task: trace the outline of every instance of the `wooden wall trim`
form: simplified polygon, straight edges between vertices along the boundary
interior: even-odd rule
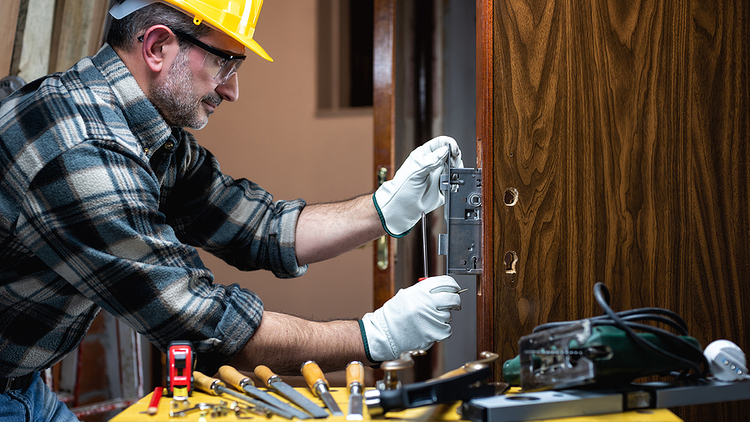
[[[13,49],[15,37],[20,0],[4,0],[0,6],[0,16],[6,16],[6,22],[0,28],[0,79],[9,75],[11,67]]]
[[[109,0],[57,0],[55,11],[53,30],[50,49],[49,72],[65,71],[83,57],[94,55],[102,45],[105,37],[104,31],[108,16]]]

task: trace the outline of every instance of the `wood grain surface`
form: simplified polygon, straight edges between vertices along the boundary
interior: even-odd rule
[[[5,0],[0,5],[0,16],[4,16],[5,20],[4,25],[0,26],[0,78],[10,75],[13,53],[13,49],[14,45],[20,0]]]
[[[517,355],[517,340],[542,322],[587,318],[601,313],[593,297],[593,285],[600,280],[609,287],[615,311],[650,306],[666,308],[681,314],[703,347],[715,339],[727,338],[749,352],[750,305],[743,304],[750,296],[750,207],[748,54],[750,7],[744,1],[570,0],[495,0],[491,6],[493,39],[491,105],[477,112],[492,114],[492,175],[492,199],[493,279],[482,279],[494,287],[494,308],[485,310],[496,326],[493,345],[505,360]],[[679,414],[689,420],[744,420],[750,408],[745,401],[705,407],[681,409]],[[512,188],[518,192],[518,203],[506,205]]]
[[[395,76],[394,72],[395,62],[394,51],[395,29],[395,0],[374,0],[374,70],[373,74],[374,90],[373,95],[374,143],[373,184],[375,190],[380,184],[378,173],[382,167],[387,171],[387,179],[393,178],[395,154]],[[376,240],[373,255],[373,278],[374,286],[373,309],[379,308],[395,293],[394,280],[395,276],[394,263],[394,248],[395,242],[388,236],[384,236],[382,240],[387,244],[388,248],[387,258],[388,266],[382,269],[378,267],[378,245]]]

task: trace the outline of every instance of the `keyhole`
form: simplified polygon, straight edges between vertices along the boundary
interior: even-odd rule
[[[519,198],[519,194],[517,189],[511,187],[506,189],[503,198],[503,200],[506,206],[515,206],[517,203]]]
[[[512,275],[517,273],[517,268],[518,256],[515,251],[508,251],[505,255],[504,259],[505,265],[505,270],[506,274]]]

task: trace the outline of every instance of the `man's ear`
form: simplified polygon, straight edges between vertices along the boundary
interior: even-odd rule
[[[177,38],[168,27],[161,25],[156,25],[149,28],[143,35],[142,50],[143,58],[146,64],[152,72],[157,73],[161,72],[174,58],[179,53],[179,44]]]

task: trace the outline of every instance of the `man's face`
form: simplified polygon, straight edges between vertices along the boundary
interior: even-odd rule
[[[208,123],[208,118],[223,100],[235,101],[239,95],[237,76],[233,75],[225,84],[219,85],[204,68],[204,61],[215,59],[211,54],[197,47],[191,45],[186,49],[182,49],[171,64],[165,78],[153,81],[150,88],[150,100],[159,111],[170,126],[177,127],[186,127],[194,129],[202,129]],[[244,51],[244,46],[218,31],[213,31],[208,35],[200,40],[219,49],[237,54]]]

